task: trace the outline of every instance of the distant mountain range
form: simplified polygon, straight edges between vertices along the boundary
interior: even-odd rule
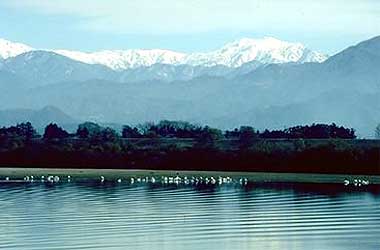
[[[231,77],[249,72],[261,66],[272,64],[294,63],[299,64],[307,62],[322,62],[328,57],[323,54],[309,50],[303,44],[286,42],[271,38],[261,39],[243,39],[226,45],[222,48],[213,52],[185,54],[166,50],[144,50],[104,51],[91,53],[63,50],[36,50],[29,46],[0,39],[0,70],[13,73],[27,81],[31,82],[30,87],[42,86],[50,83],[66,81],[84,81],[94,79],[121,82],[130,82],[156,80],[164,81],[189,80],[201,76]]]
[[[123,124],[128,123],[132,124],[163,119],[187,120],[191,122],[204,123],[222,128],[230,128],[241,125],[251,125],[259,129],[268,128],[282,128],[286,126],[316,122],[335,123],[356,128],[360,137],[371,137],[376,124],[380,122],[380,37],[376,37],[346,49],[339,53],[328,58],[320,54],[308,50],[301,46],[298,53],[295,45],[282,47],[287,43],[270,38],[258,40],[246,39],[229,44],[217,52],[186,55],[189,64],[183,64],[179,62],[149,63],[128,64],[126,69],[82,62],[51,51],[31,50],[12,57],[6,57],[0,63],[0,109],[28,108],[37,110],[47,106],[55,106],[77,120],[88,120]],[[272,46],[285,49],[264,51]],[[18,53],[8,49],[6,53],[14,55]],[[191,63],[190,58],[197,58],[197,63]],[[260,53],[251,52],[260,47]]]
[[[56,53],[77,61],[89,64],[98,64],[109,67],[114,70],[123,70],[142,67],[147,67],[155,64],[178,65],[204,66],[209,67],[221,65],[229,67],[238,67],[248,62],[255,61],[265,64],[294,62],[298,63],[311,62],[321,62],[327,59],[326,55],[309,49],[299,43],[292,43],[279,40],[274,38],[267,37],[262,39],[250,39],[246,38],[227,44],[220,49],[211,52],[187,54],[168,50],[156,49],[151,49],[107,50],[90,53],[66,50],[41,50],[43,51]],[[29,46],[0,39],[0,57],[6,59],[20,55],[24,53],[38,50]]]

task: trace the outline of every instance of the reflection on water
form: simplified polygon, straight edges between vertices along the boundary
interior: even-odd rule
[[[375,191],[357,191],[323,185],[249,185],[245,187],[238,185],[215,186],[211,185],[197,186],[149,184],[131,185],[124,184],[72,183],[49,185],[38,183],[0,184],[0,249],[212,249],[349,249],[380,249],[380,195]]]

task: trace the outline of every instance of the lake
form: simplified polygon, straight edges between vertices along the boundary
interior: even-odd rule
[[[193,185],[126,183],[101,183],[93,181],[50,184],[42,183],[0,183],[0,249],[185,249],[282,249],[314,249],[335,250],[380,249],[380,195],[379,188],[347,188],[342,185],[312,184],[260,184],[250,183],[245,186],[234,183],[223,185]]]

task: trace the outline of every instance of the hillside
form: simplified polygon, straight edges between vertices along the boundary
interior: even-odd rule
[[[69,116],[57,108],[52,106],[47,106],[39,110],[25,109],[16,109],[0,110],[0,127],[5,126],[11,126],[19,123],[26,122],[31,122],[36,129],[42,132],[46,125],[50,123],[57,123],[68,129],[74,127],[79,121]]]
[[[209,68],[205,71],[200,68],[198,72],[192,67],[181,66],[182,78],[176,75],[179,66],[159,65],[117,73],[126,75],[123,82],[118,74],[117,81],[110,79],[97,79],[98,74],[102,74],[102,70],[108,71],[102,66],[79,63],[77,74],[68,75],[65,81],[49,82],[55,76],[63,77],[59,73],[69,59],[54,54],[50,56],[63,60],[62,64],[49,63],[45,62],[41,64],[48,69],[33,73],[33,67],[23,66],[21,72],[15,71],[12,76],[18,79],[28,79],[28,84],[40,87],[20,88],[0,100],[1,107],[25,107],[36,109],[52,104],[71,116],[84,120],[93,120],[98,122],[123,123],[132,124],[163,119],[182,120],[227,128],[243,124],[251,125],[259,129],[267,128],[282,128],[287,126],[317,122],[329,123],[333,122],[357,128],[359,137],[372,137],[374,129],[379,122],[380,78],[380,49],[380,36],[350,47],[321,63],[301,63],[263,64],[252,62],[233,69],[218,66]],[[1,84],[7,92],[20,80],[4,80],[0,77]],[[46,82],[33,80],[34,75],[39,78],[46,76]],[[157,73],[166,75],[167,80],[158,80]],[[31,60],[30,65],[36,65],[36,61]],[[91,67],[100,66],[99,71]]]

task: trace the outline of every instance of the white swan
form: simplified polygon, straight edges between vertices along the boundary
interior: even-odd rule
[[[178,176],[177,175],[174,179],[174,182],[177,184],[181,183],[181,178]]]
[[[54,182],[54,177],[52,176],[48,176],[47,180],[50,182]]]
[[[220,186],[223,182],[223,179],[224,178],[220,177],[218,179],[218,183]]]
[[[215,178],[211,176],[210,179],[210,181],[212,185],[216,184],[216,182]]]
[[[169,185],[170,184],[173,183],[174,179],[173,177],[169,177],[168,180]]]

